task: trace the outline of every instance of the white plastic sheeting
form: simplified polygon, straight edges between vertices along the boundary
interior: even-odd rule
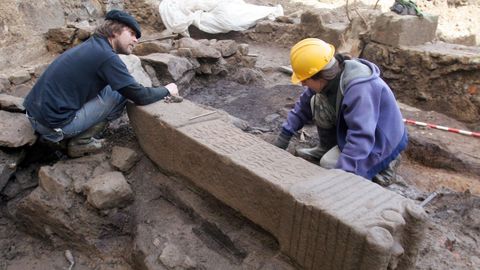
[[[273,7],[265,6],[260,6],[246,3],[242,0],[186,0],[182,1],[174,0],[163,0],[159,6],[159,10],[162,21],[168,30],[173,33],[178,33],[189,36],[187,28],[192,24],[202,31],[213,34],[218,33],[225,33],[231,31],[243,31],[255,25],[257,21],[267,18],[273,20],[279,16],[283,16],[283,7],[279,5]]]

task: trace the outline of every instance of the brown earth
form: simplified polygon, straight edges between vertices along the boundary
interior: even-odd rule
[[[247,221],[219,202],[198,190],[189,183],[182,184],[184,188],[202,195],[200,201],[210,203],[210,213],[230,217],[235,228],[247,233],[243,236],[248,245],[238,237],[232,247],[224,244],[229,241],[219,241],[222,237],[201,226],[207,222],[195,215],[195,210],[185,207],[185,199],[172,196],[169,181],[175,181],[163,175],[144,157],[127,176],[135,191],[136,201],[151,200],[161,208],[143,209],[138,211],[149,215],[144,220],[158,220],[167,235],[174,232],[182,236],[174,240],[182,249],[187,249],[187,242],[195,243],[196,251],[189,250],[189,256],[199,262],[196,269],[293,269],[286,258],[272,259],[278,256],[278,246],[271,236]],[[412,156],[413,150],[408,150],[398,171],[404,181],[387,187],[420,203],[433,192],[439,193],[425,208],[430,218],[426,240],[420,252],[417,269],[480,269],[480,184],[479,175],[450,169],[429,167]],[[259,43],[250,43],[250,53],[258,55],[257,67],[263,74],[263,78],[248,84],[240,84],[227,77],[205,80],[200,78],[193,82],[185,97],[195,102],[221,109],[246,122],[246,131],[256,135],[269,142],[273,141],[288,111],[293,106],[301,87],[290,85],[288,75],[277,71],[278,66],[288,65],[288,46],[274,46],[265,40]],[[66,269],[68,264],[64,257],[64,250],[72,249],[69,243],[54,243],[33,237],[10,216],[6,201],[1,201],[0,206],[0,269]],[[419,3],[424,9],[441,15],[439,28],[441,32],[440,37],[446,40],[458,33],[478,33],[478,4],[463,5],[464,1],[434,1]],[[99,258],[89,255],[83,250],[72,250],[77,263],[74,269],[136,269],[129,254],[120,258]],[[112,125],[105,135],[110,143],[107,154],[114,144],[139,149],[132,131],[128,125],[128,119],[123,118]],[[41,152],[39,157],[30,152],[29,158],[17,173],[30,175],[33,180],[40,165],[50,164],[65,156],[50,152]],[[292,154],[295,147],[314,145],[316,140],[314,126],[306,126],[306,139],[295,137],[289,149]],[[319,1],[275,1],[259,0],[249,2],[260,4],[283,4],[287,14],[295,12],[299,7],[297,2],[308,2],[317,6]],[[437,136],[447,136],[446,140],[461,147],[469,147],[467,139],[458,140],[459,134],[441,133]],[[245,255],[242,250],[263,253],[262,257],[247,257],[264,262],[245,261]],[[8,48],[24,50],[28,52],[29,46],[36,46],[38,39],[32,38],[31,44],[16,48],[5,40]],[[157,23],[158,18],[141,15],[144,22]],[[342,1],[332,1],[320,2],[338,7]],[[148,182],[151,175],[164,179],[159,182]],[[21,192],[17,199],[31,191],[35,184]],[[41,57],[37,54],[26,54],[25,58]],[[226,221],[221,225],[234,231]],[[142,182],[155,185],[155,191]],[[420,128],[408,127],[411,132]],[[0,36],[9,34],[0,30]],[[132,215],[138,210],[133,208]],[[39,151],[37,147],[30,151]],[[170,218],[163,219],[164,214]]]

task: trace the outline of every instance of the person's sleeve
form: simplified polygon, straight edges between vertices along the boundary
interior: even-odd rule
[[[311,108],[310,101],[314,94],[312,90],[308,88],[305,88],[304,92],[301,94],[294,107],[288,114],[287,119],[282,126],[282,133],[292,136],[296,132],[304,126],[307,122],[312,120],[312,113]]]
[[[101,65],[97,71],[97,75],[109,85],[113,89],[111,90],[117,91],[129,85],[136,84],[137,82],[129,72],[126,66],[123,62],[118,55],[114,55],[108,59]]]
[[[141,84],[135,83],[122,88],[117,91],[126,98],[132,101],[138,105],[147,105],[153,103],[162,99],[169,95],[169,91],[164,87],[156,87],[158,88],[150,87],[145,87]]]
[[[375,143],[375,133],[380,111],[381,89],[375,89],[369,84],[360,84],[352,87],[345,95],[343,100],[344,112],[344,117],[347,127],[346,143],[341,151],[340,156],[335,167],[345,171],[354,173],[358,175],[366,177],[366,172],[360,171],[359,162],[365,159],[370,155]]]

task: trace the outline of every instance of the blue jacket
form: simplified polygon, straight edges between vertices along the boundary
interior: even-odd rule
[[[336,168],[359,175],[365,178],[370,179],[377,174],[387,168],[389,163],[393,160],[406,148],[408,141],[408,135],[396,100],[390,88],[380,77],[379,68],[371,62],[361,59],[344,61],[345,66],[340,78],[339,90],[341,94],[337,100],[337,119],[336,123],[338,145],[341,152]],[[310,100],[315,93],[310,89],[306,88],[288,115],[287,120],[283,125],[282,132],[292,135],[312,119]]]

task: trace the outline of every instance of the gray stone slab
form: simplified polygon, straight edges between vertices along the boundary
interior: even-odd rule
[[[129,104],[128,109],[129,117],[144,152],[164,171],[187,178],[274,235],[279,241],[282,251],[306,269],[385,269],[393,264],[394,269],[408,269],[414,266],[418,245],[422,241],[425,212],[413,202],[360,177],[340,170],[327,170],[296,157],[236,128],[218,113],[206,114],[210,111],[185,100],[181,103],[166,103],[162,101],[146,106],[139,107]]]

